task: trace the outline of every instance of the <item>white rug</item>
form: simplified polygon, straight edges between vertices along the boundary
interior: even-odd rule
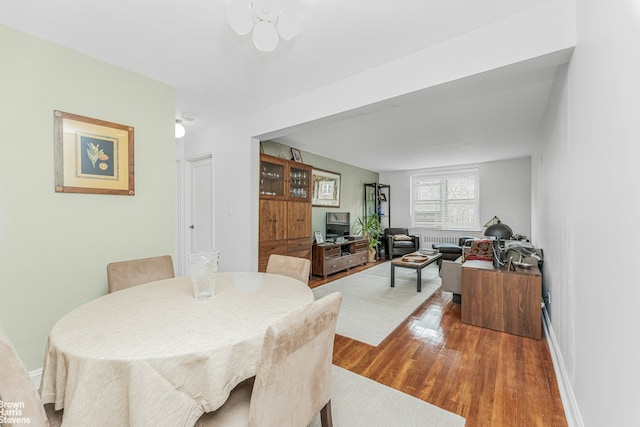
[[[361,427],[450,427],[465,426],[466,421],[463,417],[445,410],[414,397],[334,365],[332,372],[332,397],[331,402],[333,426]],[[321,427],[320,418],[318,414],[308,427]]]
[[[375,346],[379,344],[423,302],[441,286],[437,263],[433,263],[422,270],[422,292],[417,292],[417,273],[415,269],[395,268],[395,287],[390,287],[390,262],[388,261],[353,275],[344,277],[313,289],[314,297],[319,298],[335,291],[342,292],[343,299],[338,318],[336,333]]]

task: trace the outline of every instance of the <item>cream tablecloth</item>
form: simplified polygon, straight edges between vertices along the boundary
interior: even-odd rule
[[[314,297],[307,285],[288,277],[261,273],[218,273],[216,295],[209,301],[198,301],[194,299],[189,278],[178,278],[149,283],[113,293],[90,302],[69,313],[56,323],[50,334],[44,365],[41,392],[43,403],[55,403],[56,409],[64,408],[63,426],[95,427],[104,426],[148,426],[191,427],[202,413],[215,410],[224,403],[233,387],[243,380],[255,375],[265,331],[270,324],[291,312],[313,301]]]

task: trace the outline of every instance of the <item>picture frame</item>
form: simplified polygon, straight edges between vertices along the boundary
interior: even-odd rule
[[[342,174],[319,169],[312,169],[312,206],[323,207],[333,207],[340,208],[340,203],[341,175]]]
[[[80,193],[126,195],[133,196],[135,192],[134,177],[134,127],[60,111],[54,109],[54,159],[55,191],[63,193]]]
[[[290,148],[293,160],[299,163],[303,163],[303,162],[300,151],[299,150],[295,148]]]
[[[386,194],[384,193],[380,193],[380,201],[385,202],[387,201]]]
[[[324,239],[322,233],[319,231],[315,231],[314,234],[316,243],[318,244],[322,244],[324,243]]]

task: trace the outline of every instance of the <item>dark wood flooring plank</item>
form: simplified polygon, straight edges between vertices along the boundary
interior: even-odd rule
[[[377,347],[338,335],[335,340],[334,359],[335,364],[465,417],[468,427],[485,426],[541,426],[563,427],[567,425],[550,354],[545,338],[539,341],[465,324],[460,321],[460,305],[452,303],[450,293],[438,290]],[[361,271],[376,264],[369,264],[336,274],[325,279],[314,277],[309,284],[312,288]]]

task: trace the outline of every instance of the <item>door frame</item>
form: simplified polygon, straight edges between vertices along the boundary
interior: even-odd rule
[[[191,220],[193,177],[193,163],[205,159],[211,159],[212,179],[211,185],[212,191],[212,204],[214,199],[214,184],[215,178],[213,156],[211,152],[178,160],[176,160],[176,173],[177,177],[176,188],[177,219],[176,224],[176,259],[174,263],[176,270],[176,275],[183,276],[187,274],[187,254],[190,250],[191,244],[191,236],[189,228]],[[213,246],[215,247],[215,212],[212,206],[212,237]]]

